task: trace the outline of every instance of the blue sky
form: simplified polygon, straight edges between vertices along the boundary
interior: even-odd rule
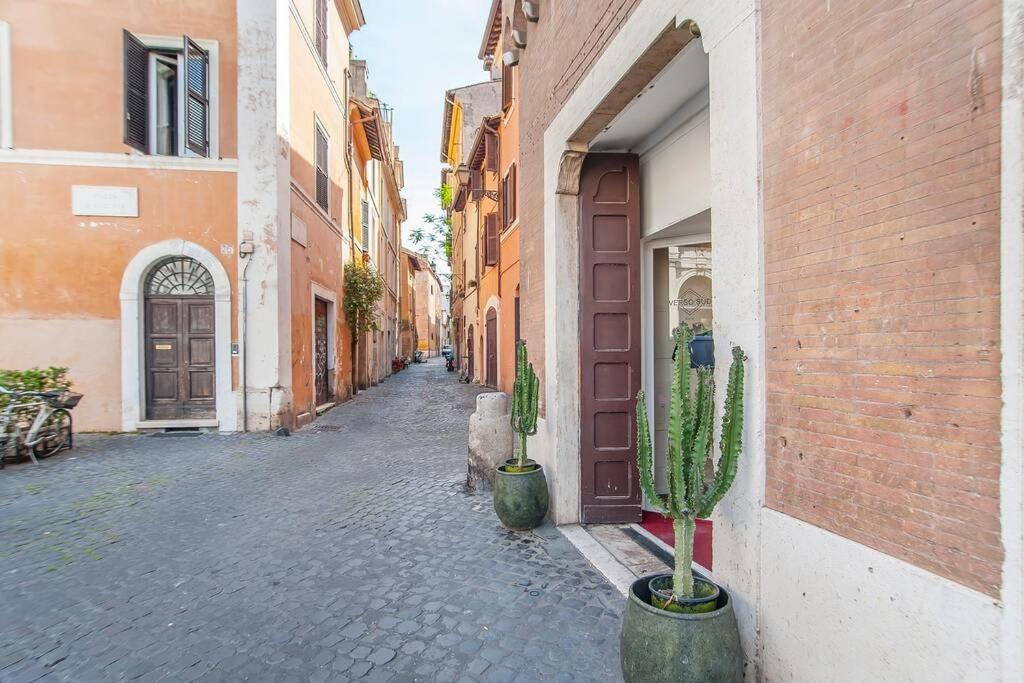
[[[490,4],[489,0],[361,0],[367,25],[352,35],[355,57],[367,60],[369,72],[369,89],[394,110],[395,138],[405,165],[405,186],[403,193],[408,202],[409,217],[403,230],[406,239],[412,229],[422,224],[423,213],[439,211],[433,192],[440,182],[440,133],[445,89],[486,80],[488,76],[477,56]]]

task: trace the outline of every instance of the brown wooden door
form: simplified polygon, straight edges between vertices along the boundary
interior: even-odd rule
[[[485,321],[486,371],[485,383],[492,387],[497,387],[498,352],[497,354],[497,320],[494,308],[488,310]]]
[[[152,420],[177,419],[207,419],[216,417],[215,390],[215,350],[214,305],[211,296],[168,296],[145,298],[146,320],[146,418]]]
[[[636,455],[635,398],[641,384],[640,295],[640,188],[638,156],[630,154],[589,154],[584,161],[580,185],[580,229],[581,493],[582,521],[588,523],[640,521],[641,511]]]
[[[329,402],[330,398],[328,371],[329,348],[328,343],[328,302],[317,297],[315,301],[314,324],[314,360],[315,398],[317,406]]]
[[[467,369],[468,377],[472,380],[475,372],[474,357],[474,348],[473,327],[471,324],[468,328],[467,337]]]

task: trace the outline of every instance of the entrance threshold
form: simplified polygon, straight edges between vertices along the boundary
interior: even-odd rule
[[[136,429],[141,430],[170,429],[192,429],[215,428],[219,426],[218,420],[214,419],[173,419],[171,420],[143,420],[136,423]]]

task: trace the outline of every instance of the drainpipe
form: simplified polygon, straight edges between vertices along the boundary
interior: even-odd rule
[[[247,281],[246,274],[254,248],[253,242],[249,240],[243,240],[239,246],[239,255],[245,262],[242,269],[241,280],[241,294],[242,300],[240,325],[241,329],[240,335],[242,344],[241,355],[241,370],[240,374],[242,393],[243,423],[243,432],[248,432],[247,393]]]

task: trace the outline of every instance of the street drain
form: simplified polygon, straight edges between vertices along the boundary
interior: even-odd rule
[[[321,424],[314,424],[310,429],[316,432],[339,432],[344,431],[344,427],[339,425]]]

